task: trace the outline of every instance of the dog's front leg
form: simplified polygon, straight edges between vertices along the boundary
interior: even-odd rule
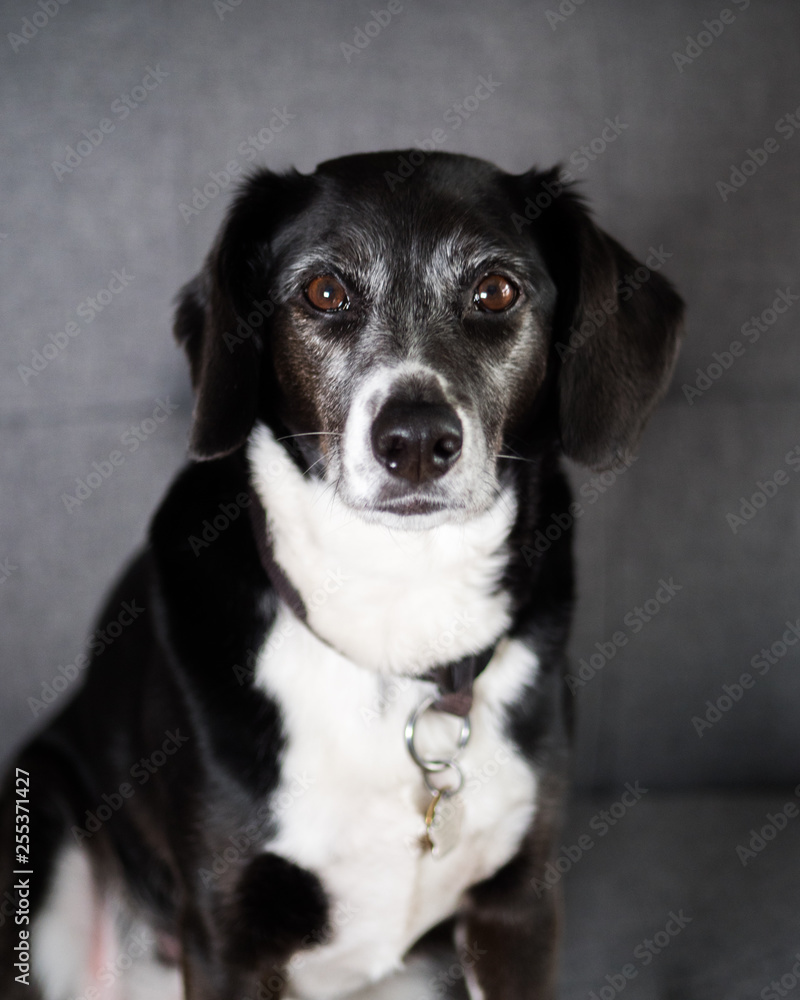
[[[457,924],[456,943],[472,1000],[554,1000],[556,992],[562,909],[560,886],[546,879],[546,866],[552,855],[560,827],[560,806],[563,796],[563,781],[557,773],[544,778],[540,791],[540,809],[517,857],[488,880],[473,887],[467,895],[466,906]]]
[[[328,901],[318,880],[313,874],[281,856],[266,852],[251,859],[218,894],[201,906],[195,902],[186,907],[182,926],[184,987],[186,1000],[281,1000],[288,986],[287,963],[295,952],[325,939],[328,929]]]
[[[284,997],[288,983],[288,972],[285,958],[269,954],[266,947],[260,958],[254,960],[255,964],[243,965],[231,958],[232,944],[218,939],[212,940],[207,933],[196,933],[198,923],[194,922],[194,930],[188,928],[184,935],[182,968],[185,1000],[280,1000]]]
[[[560,900],[557,889],[548,890],[547,897],[538,901],[535,910],[506,918],[494,913],[472,913],[464,918],[458,926],[457,945],[466,983],[472,1000],[555,1000],[560,920]]]
[[[260,974],[240,970],[212,968],[203,960],[191,959],[184,963],[184,1000],[282,1000],[285,996],[287,978],[285,970],[276,965]]]
[[[193,905],[185,907],[181,922],[181,965],[185,1000],[220,1000],[227,997],[247,997],[247,992],[233,993],[240,984],[237,980],[241,980],[241,970],[232,969],[225,960],[223,943],[214,926],[216,922],[200,911],[199,907]]]

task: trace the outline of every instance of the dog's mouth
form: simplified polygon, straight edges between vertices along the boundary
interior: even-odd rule
[[[487,489],[477,496],[456,491],[452,495],[433,494],[422,489],[404,492],[397,490],[395,484],[389,484],[375,494],[348,495],[347,489],[339,491],[338,496],[357,516],[371,523],[380,523],[391,528],[414,530],[426,529],[445,524],[461,523],[482,515],[496,501],[500,486],[498,482],[492,490],[487,485]]]
[[[367,464],[365,471],[358,470],[355,475],[343,464],[338,463],[328,471],[335,495],[360,518],[373,523],[382,523],[389,527],[412,529],[425,528],[447,523],[460,523],[481,515],[495,502],[500,485],[495,468],[482,466],[476,471],[471,469],[459,470],[431,481],[410,482],[393,475],[376,463]]]
[[[463,505],[450,505],[425,498],[415,497],[406,500],[380,503],[365,503],[347,504],[357,517],[370,524],[380,525],[388,529],[402,531],[425,531],[445,525],[461,523],[480,512],[467,510]]]
[[[464,509],[464,498],[458,490],[452,491],[440,480],[433,482],[409,482],[392,477],[379,482],[371,496],[363,498],[366,505],[377,514],[385,514],[407,516],[436,514],[445,515],[449,513],[456,515]]]
[[[425,497],[410,497],[406,500],[394,500],[387,503],[380,504],[374,509],[393,514],[431,514],[435,511],[448,510],[446,505],[433,500],[426,500]]]
[[[397,498],[377,503],[372,509],[377,513],[383,513],[399,515],[425,515],[459,510],[459,508],[447,504],[442,501],[418,495],[413,495],[405,498]]]

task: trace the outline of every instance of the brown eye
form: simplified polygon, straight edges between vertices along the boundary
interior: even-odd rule
[[[506,310],[516,301],[518,294],[517,288],[505,276],[498,274],[491,274],[481,280],[475,291],[474,298],[474,303],[477,307],[486,311],[497,312]]]
[[[349,304],[346,291],[340,282],[334,276],[326,274],[315,277],[308,285],[305,290],[306,296],[311,305],[320,310],[329,312],[345,309]]]

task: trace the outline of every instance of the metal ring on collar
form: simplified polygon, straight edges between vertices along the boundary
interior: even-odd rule
[[[442,770],[449,768],[453,770],[457,777],[456,783],[452,786],[440,787],[433,782],[431,775],[427,770],[423,772],[423,778],[426,786],[431,793],[439,793],[444,800],[460,792],[464,783],[464,775],[461,769],[455,761],[450,760],[442,762],[446,766]]]
[[[416,724],[421,716],[434,705],[437,700],[435,696],[430,696],[421,702],[409,718],[405,728],[405,742],[412,759],[425,773],[437,773],[454,766],[452,760],[426,759],[421,757],[416,750],[414,741],[415,737]],[[465,747],[470,737],[471,729],[469,717],[462,717],[462,726],[455,752],[456,754]]]

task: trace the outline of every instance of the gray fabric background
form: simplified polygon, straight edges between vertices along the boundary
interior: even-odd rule
[[[442,128],[445,148],[485,157],[512,171],[569,160],[605,227],[639,256],[660,245],[672,255],[664,267],[688,301],[688,336],[670,395],[649,426],[638,461],[603,493],[579,492],[591,476],[578,468],[580,604],[573,648],[576,665],[622,629],[630,640],[579,692],[581,721],[578,776],[585,785],[612,785],[636,777],[661,786],[791,781],[800,769],[798,651],[793,648],[701,739],[690,722],[731,683],[800,615],[797,500],[800,479],[784,458],[799,443],[796,333],[800,312],[794,305],[752,345],[739,329],[797,279],[800,134],[786,139],[774,131],[777,120],[800,105],[797,71],[800,8],[792,2],[752,3],[706,49],[680,72],[673,59],[720,9],[715,3],[585,3],[552,26],[546,14],[556,3],[404,3],[385,28],[356,54],[341,50],[371,19],[369,3],[242,3],[217,11],[212,3],[68,3],[15,52],[9,39],[39,7],[23,0],[4,5],[1,251],[4,295],[0,407],[3,429],[0,557],[16,568],[0,585],[3,666],[2,745],[7,749],[40,722],[28,705],[79,653],[104,589],[142,537],[151,512],[183,458],[191,404],[185,365],[169,333],[175,290],[198,269],[228,202],[224,191],[186,222],[178,209],[231,161],[250,166],[241,148],[282,110],[292,119],[264,145],[257,162],[309,171],[324,158],[355,151],[414,145]],[[116,448],[128,427],[140,424],[165,394],[180,408],[133,453],[88,499],[69,512],[60,498]],[[747,351],[691,406],[680,389],[737,337]],[[790,480],[735,536],[725,517],[780,467]],[[781,148],[725,202],[715,184],[772,135]],[[654,595],[662,577],[683,587],[637,634],[624,617]],[[115,126],[79,165],[59,179],[53,166],[105,118]],[[19,371],[71,320],[80,332],[25,385]],[[135,278],[89,323],[76,311],[122,268]],[[139,84],[150,66],[170,74],[123,120],[118,100]],[[488,75],[501,86],[457,128],[452,110]],[[590,163],[578,150],[602,134],[606,117],[627,127]]]
[[[191,406],[186,366],[170,335],[171,300],[198,268],[229,200],[224,191],[186,221],[178,208],[232,160],[245,168],[248,137],[268,127],[277,109],[291,119],[265,145],[256,162],[308,171],[320,160],[349,152],[416,145],[443,129],[444,149],[482,156],[513,172],[570,160],[603,225],[639,257],[661,245],[671,256],[664,268],[688,302],[688,335],[671,392],[648,427],[638,461],[601,494],[592,495],[587,471],[571,469],[583,513],[578,526],[580,600],[572,649],[576,665],[622,629],[629,640],[579,691],[578,784],[600,797],[577,805],[563,843],[574,843],[594,814],[637,780],[652,791],[566,878],[569,920],[566,995],[585,998],[630,958],[638,941],[664,924],[670,909],[691,904],[698,922],[627,989],[627,997],[752,997],[793,965],[798,834],[793,826],[751,869],[740,866],[734,847],[792,792],[738,799],[666,794],[666,790],[782,785],[800,779],[798,646],[789,650],[700,738],[692,722],[799,616],[800,477],[785,456],[800,443],[797,331],[800,308],[793,304],[753,345],[744,341],[741,326],[770,307],[779,289],[797,293],[800,136],[776,132],[778,120],[800,106],[800,5],[790,0],[728,2],[735,19],[679,69],[673,57],[720,15],[722,2],[563,2],[563,21],[547,20],[559,2],[408,0],[366,47],[348,56],[342,50],[384,2],[238,2],[70,2],[15,50],[8,36],[43,9],[31,0],[3,4],[0,70],[6,112],[2,130],[0,232],[4,333],[0,347],[0,554],[3,686],[0,757],[55,712],[66,693],[36,717],[30,706],[82,650],[103,592],[142,537],[152,511],[184,458]],[[124,463],[71,513],[61,498],[116,448],[126,454]],[[682,389],[737,338],[747,350],[691,405]],[[725,518],[780,469],[788,482],[734,535]],[[716,184],[772,136],[779,148],[724,201]],[[179,407],[134,453],[121,440],[166,396]],[[115,126],[79,165],[59,179],[53,166],[105,118]],[[72,320],[80,332],[25,384],[19,370]],[[655,594],[663,578],[682,588],[636,633],[625,618]],[[89,324],[78,310],[123,268],[133,279]],[[140,84],[151,66],[169,74],[124,120],[117,100]],[[456,129],[453,107],[473,94],[482,75],[501,85]],[[625,128],[589,163],[579,149],[600,137],[608,118]]]

